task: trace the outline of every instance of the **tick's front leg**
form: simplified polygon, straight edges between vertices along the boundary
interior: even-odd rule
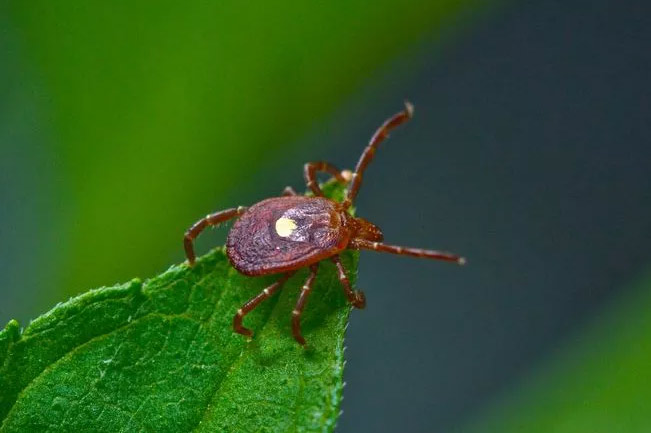
[[[405,101],[405,109],[385,121],[377,130],[372,137],[369,143],[362,153],[354,171],[352,175],[352,179],[347,192],[347,196],[343,203],[345,209],[351,206],[357,195],[361,185],[363,173],[372,160],[377,149],[380,143],[388,137],[389,132],[393,129],[409,120],[413,115],[413,105]]]

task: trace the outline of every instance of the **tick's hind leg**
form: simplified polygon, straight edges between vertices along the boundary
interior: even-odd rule
[[[365,308],[366,304],[366,299],[364,293],[361,291],[356,291],[352,290],[350,282],[347,276],[346,271],[340,259],[340,255],[334,255],[331,259],[335,264],[337,268],[338,273],[338,277],[343,288],[345,294],[347,298],[355,308],[361,309]]]
[[[233,320],[233,327],[235,332],[249,337],[253,334],[251,330],[242,326],[243,317],[258,306],[261,302],[275,293],[295,272],[288,272],[281,277],[278,281],[267,287],[257,295],[245,303],[237,312]]]
[[[312,289],[312,286],[316,277],[318,269],[318,263],[317,263],[310,266],[310,274],[304,285],[297,301],[295,308],[292,312],[292,329],[295,340],[300,344],[304,346],[307,343],[301,333],[300,325],[300,321],[303,310],[308,297]]]
[[[195,261],[195,255],[193,245],[193,241],[206,227],[217,225],[230,219],[243,214],[247,208],[241,206],[237,208],[233,208],[211,214],[210,214],[196,222],[191,228],[186,231],[184,238],[184,246],[187,258],[190,265],[193,265]]]
[[[318,161],[316,162],[309,162],[304,165],[304,175],[307,187],[311,189],[315,196],[322,197],[323,193],[320,188],[315,175],[319,172],[323,172],[331,174],[334,177],[341,183],[346,184],[350,179],[347,178],[351,175],[347,172],[343,172],[333,165],[324,161]]]

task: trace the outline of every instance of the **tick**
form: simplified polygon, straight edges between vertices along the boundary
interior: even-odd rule
[[[196,222],[184,235],[184,246],[189,264],[193,265],[196,260],[192,242],[205,228],[217,225],[233,218],[237,218],[227,237],[226,252],[232,266],[241,273],[248,276],[279,274],[280,278],[246,303],[238,310],[232,322],[235,332],[251,337],[253,332],[242,325],[242,321],[246,315],[281,288],[284,283],[301,268],[309,268],[309,274],[303,286],[292,314],[292,329],[295,340],[303,346],[306,342],[301,333],[300,318],[315,280],[320,262],[328,259],[335,264],[344,293],[350,303],[356,308],[364,308],[366,303],[365,294],[361,291],[353,290],[339,255],[345,249],[368,250],[447,261],[462,264],[466,263],[464,258],[447,252],[390,245],[383,243],[383,234],[379,227],[362,218],[353,217],[348,212],[360,189],[364,172],[371,161],[380,143],[387,138],[390,131],[410,119],[413,114],[413,106],[406,101],[405,109],[388,119],[379,127],[362,153],[353,173],[339,170],[331,164],[323,161],[305,163],[304,169],[305,181],[313,196],[298,195],[291,187],[286,187],[281,197],[268,198],[249,207],[237,207],[210,214]],[[328,173],[338,181],[348,185],[345,199],[341,203],[325,197],[315,177],[318,172]]]

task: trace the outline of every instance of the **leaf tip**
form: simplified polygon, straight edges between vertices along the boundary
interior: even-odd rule
[[[4,329],[1,333],[5,334],[9,339],[11,341],[16,341],[19,339],[21,331],[20,330],[20,325],[18,321],[12,318],[7,324]]]
[[[127,290],[127,291],[131,292],[135,294],[142,292],[143,283],[141,279],[139,278],[134,278],[128,283]]]

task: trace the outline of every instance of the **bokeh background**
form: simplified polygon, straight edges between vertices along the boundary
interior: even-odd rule
[[[384,144],[369,170],[358,201],[358,212],[383,227],[388,242],[458,251],[470,259],[466,268],[365,252],[361,257],[359,283],[368,296],[368,309],[353,313],[347,339],[347,383],[338,432],[450,431],[631,432],[651,430],[651,121],[651,5],[642,1],[415,1],[402,4],[382,0],[315,3],[277,2],[271,7],[251,2],[1,2],[0,7],[0,322],[15,318],[25,323],[68,297],[94,287],[153,275],[184,259],[180,240],[186,227],[205,213],[277,195],[286,184],[303,189],[302,163],[322,159],[351,168],[373,130],[407,98],[416,105],[416,117]],[[200,252],[223,243],[223,227],[200,239]]]

